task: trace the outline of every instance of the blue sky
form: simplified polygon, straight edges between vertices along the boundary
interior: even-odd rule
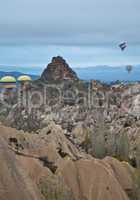
[[[50,61],[52,56],[61,55],[70,63],[72,67],[77,67],[101,65],[113,65],[140,64],[139,54],[140,56],[140,11],[140,0],[69,0],[71,1],[61,0],[1,0],[0,13],[0,65],[12,65],[27,66],[31,65],[37,67],[42,67]],[[128,47],[126,51],[121,52],[117,45],[122,41],[128,41]]]
[[[0,65],[4,65],[24,67],[38,67],[43,69],[45,65],[49,63],[50,62],[52,57],[56,55],[59,55],[64,57],[70,65],[70,66],[74,68],[81,67],[87,67],[99,65],[103,65],[118,66],[131,64],[136,65],[136,64],[140,64],[140,46],[138,45],[129,45],[127,49],[128,50],[123,51],[123,52],[119,49],[118,44],[113,44],[115,45],[95,45],[89,46],[57,45],[5,45],[1,45],[0,48]]]

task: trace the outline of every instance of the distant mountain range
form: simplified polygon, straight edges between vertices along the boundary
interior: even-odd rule
[[[0,64],[0,71],[6,73],[4,72],[9,73],[9,72],[13,73],[11,72],[15,73],[30,74],[38,76],[41,74],[44,69],[44,67],[34,66],[30,67],[32,66],[28,66],[24,67],[26,66],[22,66],[10,65],[12,66],[8,65],[4,65]]]
[[[118,66],[114,67],[106,66],[97,66],[93,67],[77,68],[74,69],[80,78],[86,80],[94,79],[106,82],[110,82],[118,80],[123,81],[140,81],[140,65],[137,65],[133,67],[131,72],[129,73],[127,72],[126,67],[127,66]]]
[[[104,66],[87,67],[79,68],[73,68],[73,69],[77,74],[79,78],[85,80],[89,80],[93,79],[98,80],[105,82],[110,82],[118,80],[123,81],[140,81],[140,65],[135,65],[132,70],[131,73],[128,73],[125,66],[117,66],[113,67],[104,65]],[[42,68],[32,67],[29,68],[25,67],[8,67],[10,66],[6,67],[6,65],[3,69],[0,65],[0,77],[7,75],[11,75],[17,77],[21,75],[26,74],[31,76],[33,80],[37,79],[43,71]],[[6,68],[6,73],[5,71]]]

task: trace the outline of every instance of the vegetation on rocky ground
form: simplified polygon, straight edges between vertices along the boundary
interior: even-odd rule
[[[64,184],[63,181],[58,178],[59,179],[52,177],[48,178],[50,179],[40,181],[39,186],[41,193],[43,196],[44,200],[74,200],[74,198],[72,194]]]

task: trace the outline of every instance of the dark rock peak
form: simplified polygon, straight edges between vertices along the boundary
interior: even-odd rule
[[[46,68],[43,72],[41,76],[41,80],[44,81],[54,81],[71,80],[77,80],[78,78],[76,74],[69,66],[63,58],[59,56],[55,57],[53,57],[51,62]]]
[[[66,61],[60,56],[56,56],[58,57],[53,57],[52,59],[52,63],[57,64],[55,63],[59,64],[63,64],[61,63],[66,64]]]

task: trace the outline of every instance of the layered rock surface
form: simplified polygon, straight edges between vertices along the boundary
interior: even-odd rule
[[[61,190],[61,196],[63,193],[63,199],[88,200],[96,199],[100,200],[105,199],[110,200],[114,199],[119,200],[128,200],[129,198],[126,191],[133,192],[133,184],[134,186],[133,177],[134,169],[127,163],[122,163],[112,158],[108,157],[102,160],[96,159],[84,153],[80,153],[76,147],[66,138],[62,130],[59,126],[52,123],[49,127],[41,131],[39,135],[26,133],[0,125],[0,143],[1,149],[0,158],[1,162],[0,179],[0,199],[5,200],[9,199],[13,200],[17,199],[26,200],[31,199],[40,200],[42,197],[39,191],[41,191],[45,198],[43,199],[49,199],[49,194],[58,191],[59,195]],[[46,190],[46,185],[52,188],[50,190]],[[61,179],[61,188],[59,183]],[[53,199],[52,195],[50,199]],[[45,188],[43,191],[42,188]]]

